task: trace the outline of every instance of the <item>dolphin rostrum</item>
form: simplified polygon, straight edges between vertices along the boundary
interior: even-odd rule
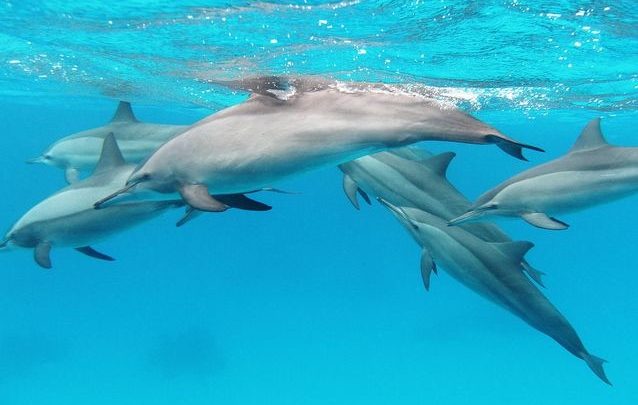
[[[588,123],[573,146],[566,155],[523,172],[505,181],[482,195],[467,212],[449,222],[454,225],[488,216],[508,216],[520,217],[535,227],[553,230],[562,230],[568,228],[568,224],[552,216],[577,211],[625,197],[638,191],[638,147],[619,147],[610,145],[604,138],[600,128],[600,119],[596,118]]]
[[[104,140],[101,154],[95,169],[90,177],[76,182],[59,191],[36,205],[18,220],[8,232],[0,244],[0,249],[7,249],[12,247],[33,248],[35,260],[40,267],[51,268],[50,251],[53,247],[72,247],[84,254],[101,260],[114,260],[109,256],[98,252],[89,245],[154,217],[171,208],[185,206],[181,200],[151,201],[137,201],[114,205],[101,210],[94,209],[93,204],[96,197],[105,196],[121,188],[134,169],[136,165],[126,164],[113,135],[109,133]],[[244,209],[261,211],[271,209],[266,205],[252,200],[244,196],[225,195],[216,197],[226,204]],[[186,222],[186,217],[179,222]]]
[[[403,147],[362,157],[338,166],[344,174],[343,188],[346,194],[354,206],[358,209],[357,193],[369,199],[368,195],[380,197],[394,205],[418,208],[448,221],[466,211],[472,204],[449,181],[446,176],[448,167],[455,154],[450,152],[434,155],[423,149],[414,147]],[[462,225],[465,230],[488,242],[511,242],[509,236],[493,223],[473,223]],[[531,266],[524,258],[521,264],[526,273],[537,283],[542,286],[542,273]],[[421,270],[424,284],[429,290],[431,268],[426,267]]]
[[[253,81],[248,89],[254,91],[249,100],[211,115],[162,145],[135,171],[122,190],[96,203],[97,207],[123,193],[134,193],[144,189],[162,193],[179,193],[189,206],[202,211],[224,211],[224,206],[210,197],[210,194],[240,193],[266,187],[286,177],[324,166],[339,164],[370,153],[426,140],[439,140],[483,144],[495,144],[510,154],[522,158],[521,148],[539,149],[512,140],[493,128],[455,108],[444,106],[432,99],[426,99],[404,94],[341,88],[338,84],[314,79],[289,79],[283,83],[269,78],[263,82]]]
[[[457,280],[482,296],[511,312],[536,329],[552,338],[573,355],[583,360],[596,375],[607,384],[611,384],[605,374],[603,366],[604,360],[590,354],[583,344],[577,333],[567,320],[531,282],[523,273],[521,265],[524,256],[533,245],[529,242],[504,242],[500,243],[488,242],[460,227],[449,227],[446,220],[416,208],[406,207],[398,207],[380,199],[423,248],[422,265],[434,266],[438,264]]]
[[[147,123],[138,121],[133,113],[129,102],[120,101],[116,111],[110,122],[103,126],[79,132],[63,138],[48,147],[40,157],[30,160],[29,163],[42,163],[64,169],[67,182],[71,183],[78,180],[80,170],[93,170],[99,158],[103,140],[109,133],[113,133],[126,162],[131,163],[139,163],[158,147],[169,139],[178,134],[185,131],[188,126],[182,125],[171,125]]]

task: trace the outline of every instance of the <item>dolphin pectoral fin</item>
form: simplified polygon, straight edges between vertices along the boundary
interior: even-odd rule
[[[268,205],[247,197],[243,194],[229,194],[225,195],[215,195],[214,199],[230,207],[244,210],[255,211],[268,211],[272,209],[272,207]]]
[[[186,184],[179,187],[179,193],[186,203],[195,209],[208,212],[221,212],[227,210],[228,206],[212,197],[209,193],[208,188],[202,184]]]
[[[85,246],[83,247],[79,247],[74,249],[88,256],[101,260],[109,261],[113,261],[116,260],[112,257],[97,251],[91,247],[89,246]]]
[[[34,251],[34,259],[39,266],[46,269],[50,269],[52,266],[50,258],[51,244],[52,243],[44,241],[46,242],[41,242],[36,245]]]
[[[422,281],[424,286],[427,291],[429,291],[430,283],[430,277],[432,272],[437,273],[437,269],[436,264],[433,259],[429,251],[423,249],[422,251],[420,265]]]
[[[202,212],[204,211],[200,211],[193,208],[189,206],[187,206],[183,216],[177,221],[176,226],[176,227],[180,227],[194,219],[198,216],[204,213]]]
[[[489,143],[493,143],[505,152],[512,156],[525,161],[529,160],[525,158],[522,153],[522,149],[529,149],[541,152],[545,152],[544,150],[538,147],[531,145],[521,143],[511,140],[494,135],[486,135],[485,140]]]
[[[525,272],[535,283],[544,288],[545,288],[544,282],[543,281],[541,277],[545,275],[545,273],[538,270],[533,267],[525,260],[524,259],[521,263],[522,267]]]
[[[342,186],[345,194],[348,199],[354,207],[355,209],[359,210],[360,206],[357,197],[358,186],[354,180],[348,175],[344,174]]]
[[[343,180],[343,188],[344,192],[349,200],[351,202],[355,209],[359,210],[360,206],[358,201],[357,194],[361,196],[368,205],[372,204],[370,198],[366,192],[362,190],[352,178],[344,173]]]
[[[75,168],[71,167],[67,167],[65,170],[65,179],[68,184],[73,184],[79,181],[80,180],[79,171]]]
[[[612,384],[606,375],[603,366],[607,361],[591,354],[586,353],[581,355],[582,359],[585,361],[588,366],[596,375],[598,377],[604,382],[612,386]]]
[[[539,228],[551,230],[563,230],[568,229],[569,225],[555,218],[549,216],[544,213],[538,212],[531,212],[520,215],[525,221],[534,226]]]

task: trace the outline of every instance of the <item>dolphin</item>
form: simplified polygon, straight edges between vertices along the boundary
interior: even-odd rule
[[[138,201],[114,205],[101,210],[94,210],[93,203],[96,197],[105,196],[122,187],[136,166],[126,163],[118,147],[112,132],[105,137],[100,157],[91,176],[66,187],[34,206],[11,227],[0,244],[0,249],[8,249],[12,247],[33,248],[35,262],[43,268],[51,268],[50,251],[53,247],[72,247],[82,253],[98,259],[113,261],[112,257],[94,250],[90,245],[114,234],[151,219],[172,208],[185,206],[181,200],[151,201]],[[215,196],[219,200],[239,208],[262,211],[270,209],[267,205],[251,200],[244,196],[227,196]],[[186,217],[181,220],[179,225],[189,219],[187,211]]]
[[[295,78],[279,81],[269,78],[265,81],[253,80],[247,90],[253,90],[251,97],[244,103],[222,110],[194,124],[191,128],[162,145],[141,164],[132,175],[123,189],[96,203],[96,208],[121,194],[139,192],[143,190],[169,194],[178,193],[187,204],[197,210],[214,212],[225,210],[224,205],[210,197],[211,194],[234,194],[267,187],[281,179],[317,168],[339,164],[367,154],[425,140],[453,141],[480,144],[495,144],[508,153],[523,159],[522,148],[541,149],[514,141],[488,125],[453,107],[446,107],[431,99],[425,99],[406,94],[343,88],[336,83],[310,78]]]
[[[448,221],[466,211],[471,205],[470,201],[453,186],[447,178],[447,170],[455,154],[450,152],[435,155],[423,149],[414,147],[403,147],[362,157],[338,166],[343,173],[343,188],[348,198],[355,208],[359,208],[357,194],[369,201],[369,195],[380,197],[394,205],[418,208]],[[488,223],[462,224],[465,230],[488,242],[511,242],[510,237],[494,224]],[[542,273],[533,267],[524,258],[521,264],[525,272],[538,284],[543,286]],[[422,275],[424,286],[429,290],[431,272],[429,268],[423,268]]]
[[[437,263],[454,278],[480,295],[502,307],[520,318],[534,328],[549,336],[575,356],[583,360],[596,375],[604,382],[611,385],[605,374],[603,366],[604,360],[588,352],[577,333],[568,321],[532,283],[523,273],[521,264],[524,256],[534,245],[529,242],[488,242],[460,227],[448,227],[446,220],[416,208],[395,206],[380,198],[381,203],[386,206],[405,227],[419,245],[423,246],[422,266],[434,267]]]
[[[98,161],[103,141],[110,132],[114,134],[125,160],[130,163],[139,163],[158,147],[172,137],[186,130],[189,126],[181,125],[171,125],[147,123],[138,121],[132,111],[130,103],[120,100],[116,111],[109,123],[103,126],[83,131],[64,137],[51,145],[38,157],[27,162],[32,163],[40,163],[65,169],[65,176],[68,183],[73,183],[79,179],[79,170],[92,170]]]
[[[638,147],[620,147],[610,145],[605,139],[600,128],[600,119],[596,118],[588,123],[575,143],[566,155],[523,172],[505,181],[482,195],[465,213],[450,221],[450,225],[454,225],[488,216],[502,216],[519,217],[536,227],[553,230],[568,229],[568,224],[554,217],[554,215],[577,211],[625,197],[638,191]]]

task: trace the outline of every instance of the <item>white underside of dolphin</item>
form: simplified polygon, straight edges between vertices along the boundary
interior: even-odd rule
[[[114,260],[109,256],[95,251],[90,245],[133,226],[157,216],[168,209],[184,205],[180,200],[164,201],[133,202],[115,206],[102,210],[94,210],[93,203],[96,197],[108,195],[122,186],[135,167],[125,163],[112,133],[105,138],[101,156],[93,173],[89,178],[77,182],[61,190],[34,206],[13,225],[0,244],[0,248],[34,248],[34,258],[41,267],[51,268],[50,252],[53,247],[72,247],[85,254],[101,260]]]
[[[346,91],[332,83],[308,79],[291,79],[288,84],[293,90],[281,99],[259,86],[252,87],[255,92],[247,102],[221,111],[195,124],[188,130],[164,144],[143,163],[129,179],[130,188],[121,192],[149,189],[161,193],[179,192],[188,205],[203,211],[222,211],[223,207],[207,196],[211,194],[239,193],[268,187],[284,178],[324,166],[336,165],[372,153],[425,140],[437,140],[497,145],[509,153],[522,158],[521,149],[525,147],[536,148],[520,144],[508,138],[495,129],[453,107],[442,105],[434,100],[399,94],[356,90]],[[260,84],[266,86],[274,83],[267,81]],[[98,201],[98,206],[106,201]]]
[[[605,140],[600,130],[600,119],[595,119],[588,124],[569,153],[562,157],[523,172],[504,182],[482,195],[468,212],[450,221],[451,225],[471,221],[490,216],[500,216],[519,217],[537,227],[554,230],[566,229],[569,225],[553,216],[577,211],[625,197],[638,192],[638,148],[610,146]]]

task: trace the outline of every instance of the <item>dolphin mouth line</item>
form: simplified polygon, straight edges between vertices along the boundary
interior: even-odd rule
[[[104,204],[114,199],[120,195],[126,193],[133,188],[138,185],[141,181],[137,181],[127,185],[121,189],[99,200],[92,205],[96,209],[102,209]]]

